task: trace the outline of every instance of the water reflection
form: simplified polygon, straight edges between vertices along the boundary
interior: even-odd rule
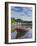
[[[27,39],[32,38],[32,23],[31,25],[25,24],[20,25],[22,24],[14,24],[14,26],[13,24],[11,28],[14,29],[19,28],[20,29],[21,27],[21,30],[16,30],[13,32],[11,32],[11,39],[25,39],[26,38]],[[24,30],[25,28],[28,29],[30,30]],[[23,30],[22,31],[22,29],[23,29]]]

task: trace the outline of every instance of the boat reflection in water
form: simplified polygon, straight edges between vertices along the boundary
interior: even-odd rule
[[[11,39],[25,39],[26,38],[27,39],[32,38],[32,26],[28,26],[22,25],[20,27],[19,23],[18,25],[15,24],[14,26],[15,32],[11,32]]]

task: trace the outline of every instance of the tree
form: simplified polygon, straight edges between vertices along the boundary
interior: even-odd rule
[[[11,23],[14,24],[15,22],[15,18],[11,18]]]

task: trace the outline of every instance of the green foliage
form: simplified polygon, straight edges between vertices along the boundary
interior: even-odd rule
[[[15,19],[16,22],[20,22],[27,23],[32,23],[32,21],[27,21],[19,19]]]
[[[12,29],[11,32],[15,32],[15,29]]]
[[[20,19],[16,19],[16,22],[24,22]]]
[[[15,23],[15,19],[13,18],[11,18],[11,23],[14,24]]]
[[[26,21],[19,19],[11,18],[11,23],[19,22],[28,23],[32,23],[32,21]]]
[[[15,18],[11,18],[11,24],[14,25],[15,23]],[[11,31],[12,32],[14,32],[16,30],[12,28]]]

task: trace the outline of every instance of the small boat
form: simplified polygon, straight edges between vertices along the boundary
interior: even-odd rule
[[[20,31],[24,30],[24,31],[33,29],[31,28],[17,28],[14,30]]]
[[[30,28],[16,28],[17,33],[17,37],[16,38],[20,37],[24,35],[30,30],[32,29]]]

